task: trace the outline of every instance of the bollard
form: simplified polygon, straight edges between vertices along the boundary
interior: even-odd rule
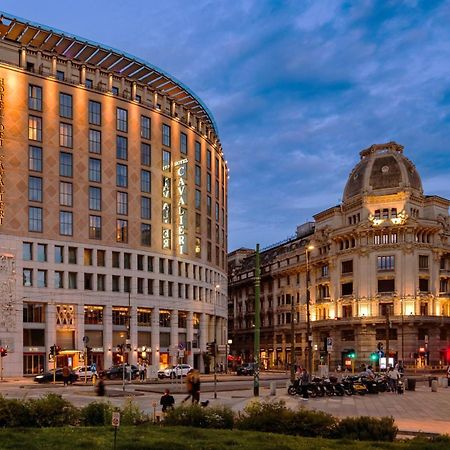
[[[437,380],[432,380],[431,385],[431,392],[437,392],[438,388],[438,384]]]
[[[442,387],[444,388],[448,388],[448,378],[443,378],[442,381]]]
[[[276,396],[276,382],[271,382],[270,385],[270,395],[272,396]]]

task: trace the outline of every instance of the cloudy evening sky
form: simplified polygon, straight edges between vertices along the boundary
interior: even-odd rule
[[[4,11],[114,47],[140,57],[165,70],[186,84],[205,102],[216,118],[224,151],[231,171],[229,198],[229,250],[244,246],[253,247],[257,241],[264,247],[292,235],[297,225],[312,219],[313,214],[339,203],[348,174],[359,159],[359,151],[373,144],[394,140],[405,146],[405,153],[416,165],[422,177],[425,193],[450,197],[450,3],[446,1],[386,1],[293,0],[289,1],[241,0],[158,0],[136,1],[99,0],[55,1],[2,0],[0,7]]]

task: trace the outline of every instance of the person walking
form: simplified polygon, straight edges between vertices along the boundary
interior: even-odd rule
[[[200,398],[200,378],[198,370],[191,369],[188,373],[186,377],[186,385],[188,394],[182,402],[184,404],[190,397],[193,403],[198,403]]]
[[[392,392],[397,393],[398,381],[400,378],[400,374],[396,368],[394,368],[390,367],[387,374],[389,379],[389,382]]]
[[[62,370],[63,383],[65,387],[66,386],[69,384],[70,376],[70,370],[68,366],[66,365],[65,365]]]
[[[305,401],[309,399],[308,386],[310,382],[310,376],[305,367],[302,372],[301,379],[300,377],[301,383],[302,397]]]
[[[139,372],[139,378],[140,382],[143,382],[145,379],[145,367],[142,361],[139,364],[138,368]]]
[[[166,388],[163,395],[161,396],[160,401],[160,405],[162,405],[162,411],[163,413],[167,412],[168,409],[172,409],[174,406],[175,402],[174,397],[170,394],[170,390]]]

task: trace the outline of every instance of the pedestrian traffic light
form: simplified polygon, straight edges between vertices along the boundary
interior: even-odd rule
[[[7,348],[3,347],[0,347],[0,356],[3,357],[7,356]]]

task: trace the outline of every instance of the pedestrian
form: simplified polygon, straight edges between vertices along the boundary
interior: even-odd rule
[[[160,401],[160,405],[162,405],[162,411],[163,413],[167,412],[168,409],[172,409],[174,407],[175,401],[174,397],[170,394],[170,390],[166,388],[163,395],[161,397]]]
[[[190,397],[193,403],[198,403],[200,398],[200,378],[198,370],[191,369],[188,373],[186,379],[186,385],[188,394],[182,402],[184,404]]]
[[[65,365],[62,370],[63,383],[65,387],[66,386],[69,384],[70,378],[70,370],[68,366],[66,365]]]
[[[309,396],[308,390],[308,386],[310,382],[310,376],[305,367],[302,371],[302,374],[300,380],[301,380],[301,384],[302,396],[303,400],[308,400]]]
[[[143,382],[145,379],[145,369],[144,365],[141,360],[138,367],[139,373],[139,378],[140,382]]]
[[[400,380],[400,375],[397,369],[390,366],[387,373],[391,390],[393,392],[397,392],[398,382],[399,378]]]
[[[99,379],[97,383],[96,382],[95,391],[97,396],[105,396],[106,391],[105,389],[105,385],[103,380],[102,377],[99,377]]]

